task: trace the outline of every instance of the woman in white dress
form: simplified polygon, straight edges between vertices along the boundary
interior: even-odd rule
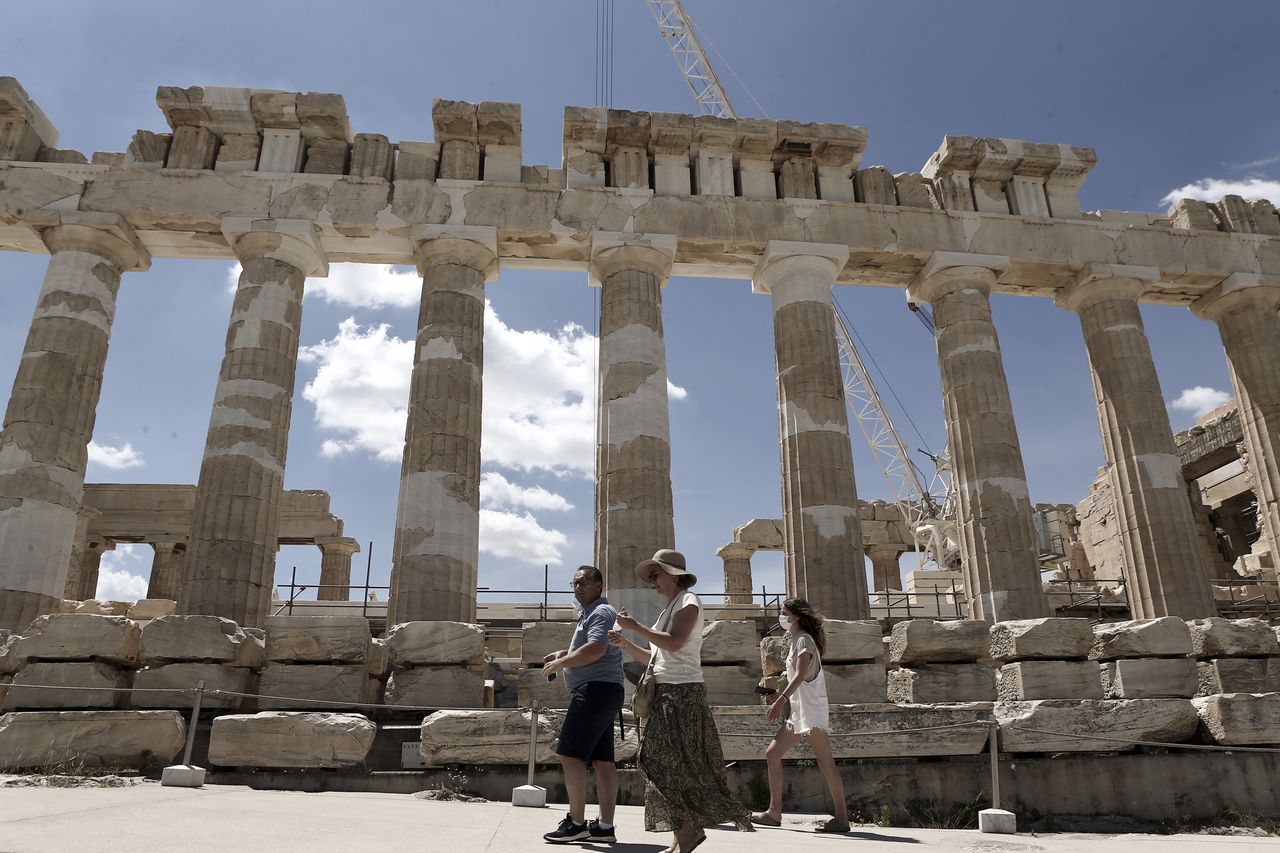
[[[786,665],[787,686],[769,705],[766,714],[770,722],[780,722],[787,701],[790,700],[790,714],[766,750],[770,803],[768,810],[750,815],[753,822],[764,826],[780,826],[782,813],[783,769],[782,760],[793,746],[807,738],[827,784],[833,803],[834,817],[817,827],[817,832],[846,833],[850,828],[842,780],[833,758],[829,736],[829,709],[825,678],[821,658],[826,644],[821,617],[804,599],[790,598],[783,603],[779,621],[789,641]]]

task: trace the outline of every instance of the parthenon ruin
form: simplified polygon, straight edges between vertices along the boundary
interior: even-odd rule
[[[268,610],[280,521],[303,289],[335,262],[416,264],[423,282],[396,526],[389,624],[426,620],[475,621],[484,292],[505,266],[577,270],[602,290],[595,556],[615,602],[645,616],[654,604],[630,571],[639,559],[674,540],[661,294],[671,275],[745,279],[773,305],[787,591],[822,601],[831,616],[856,620],[870,614],[858,501],[831,309],[833,287],[895,286],[933,311],[949,450],[957,487],[960,561],[973,617],[995,622],[1052,615],[1040,579],[1030,497],[989,295],[998,293],[1047,298],[1079,316],[1089,359],[1132,616],[1199,618],[1215,613],[1203,547],[1139,311],[1140,302],[1181,305],[1218,327],[1230,366],[1258,496],[1258,526],[1273,547],[1280,529],[1280,215],[1266,202],[1179,203],[1169,215],[1081,211],[1076,195],[1096,158],[1091,148],[950,135],[917,174],[860,167],[868,135],[862,127],[566,107],[563,168],[523,164],[519,104],[434,102],[435,141],[392,141],[376,133],[354,133],[341,95],[208,87],[160,87],[155,97],[169,130],[138,132],[123,154],[58,150],[55,127],[16,80],[0,77],[0,248],[51,256],[0,435],[0,627],[18,630],[62,601],[83,518],[86,458],[121,277],[146,271],[153,257],[238,260],[242,266],[193,506],[177,610],[260,626]]]

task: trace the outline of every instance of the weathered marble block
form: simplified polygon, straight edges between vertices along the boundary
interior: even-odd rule
[[[227,662],[237,660],[247,636],[233,620],[205,615],[170,615],[153,619],[143,626],[141,634],[140,655],[143,661],[152,662],[177,661],[200,661]]]
[[[883,631],[878,620],[848,620],[826,619],[823,624],[826,648],[823,654],[823,662],[856,662],[878,660],[883,660],[884,652]]]
[[[927,181],[920,173],[899,173],[894,176],[897,197],[899,206],[906,206],[930,209],[934,207]]]
[[[1195,734],[1198,724],[1195,707],[1187,699],[1119,699],[1115,700],[1052,700],[996,703],[994,713],[1000,724],[1000,749],[1006,752],[1094,752],[1124,751],[1132,749],[1134,740],[1181,743],[1189,741]]]
[[[946,703],[995,701],[997,694],[997,681],[995,669],[979,664],[937,664],[888,671],[888,700],[901,704],[935,704]]]
[[[1216,743],[1223,745],[1280,745],[1280,693],[1256,694],[1232,693],[1199,698],[1191,700],[1204,727]]]
[[[1259,693],[1280,692],[1280,658],[1224,658],[1198,662],[1199,685],[1198,695],[1205,696],[1222,693]]]
[[[122,616],[104,616],[76,613],[72,614],[48,614],[37,617],[23,633],[17,636],[9,652],[18,658],[67,661],[97,659],[111,661],[124,665],[136,665],[139,658],[140,631],[137,624]]]
[[[424,719],[421,728],[421,754],[429,766],[455,763],[494,765],[524,765],[528,760],[531,714],[528,710],[496,709],[477,711],[437,711]],[[554,751],[554,744],[563,723],[563,712],[540,710],[537,727],[535,763],[552,764],[558,761]],[[613,725],[615,757],[619,762],[634,759],[638,750],[637,733],[634,719],[629,711],[623,710],[627,736],[621,737],[617,725]]]
[[[897,623],[893,628],[890,643],[890,661],[906,666],[929,663],[974,662],[988,656],[990,645],[990,624],[981,620],[938,621],[926,619],[915,619]]]
[[[201,708],[239,709],[244,699],[238,696],[221,695],[210,691],[218,690],[239,693],[248,693],[250,670],[213,663],[181,662],[144,667],[135,674],[130,703],[136,708],[167,708],[188,709],[192,707],[195,686],[202,680],[206,690],[201,699]],[[180,693],[154,693],[145,691],[175,689],[187,691]]]
[[[26,661],[12,653],[15,637],[11,636],[0,642],[0,674],[11,674],[18,671]]]
[[[383,702],[387,705],[416,706],[431,708],[477,708],[482,707],[485,675],[462,666],[421,666],[408,669],[394,669],[387,681]]]
[[[129,602],[92,599],[80,602],[72,602],[71,609],[64,609],[62,613],[73,613],[104,616],[125,617],[132,603]]]
[[[702,634],[701,660],[703,664],[754,662],[758,654],[759,636],[755,622],[748,620],[716,620],[707,623]]]
[[[754,691],[761,678],[761,671],[753,665],[708,665],[704,664],[702,669],[708,704],[714,705],[759,705],[759,695]]]
[[[383,638],[372,638],[368,666],[369,674],[378,679],[385,679],[389,673],[389,663],[386,642]]]
[[[853,664],[823,663],[829,702],[833,704],[885,704],[887,700],[887,679],[885,666],[878,662]],[[753,701],[758,702],[758,695]]]
[[[55,768],[65,764],[68,768],[97,767],[143,769],[169,765],[185,746],[186,724],[178,711],[130,711],[41,711],[0,714],[0,768],[12,770],[27,768]]]
[[[983,750],[989,733],[986,724],[922,732],[880,733],[990,720],[990,703],[972,703],[944,707],[919,705],[831,705],[830,714],[833,754],[838,758],[855,758],[977,754]],[[712,709],[726,761],[760,759],[778,727],[768,723],[761,706],[720,706]],[[813,758],[807,742],[802,742],[788,754],[793,758]],[[865,732],[875,732],[875,735],[857,736]]]
[[[1081,618],[1054,618],[1001,621],[990,626],[991,657],[998,661],[1008,662],[1039,659],[1050,660],[1082,660],[1087,657],[1094,640],[1092,626],[1088,620]]]
[[[362,715],[349,713],[266,712],[251,715],[226,715],[215,718],[209,741],[209,761],[216,765],[231,767],[302,768],[309,769],[352,767],[362,764],[372,747],[377,727]]]
[[[1105,699],[1190,698],[1196,694],[1198,687],[1196,662],[1188,658],[1151,658],[1147,659],[1120,659],[1101,664],[1101,675]]]
[[[767,636],[760,641],[760,656],[763,674],[769,677],[785,673],[785,665],[789,644],[785,637]]]
[[[482,660],[484,653],[484,630],[478,625],[458,622],[438,621],[418,621],[394,625],[386,634],[388,658],[391,665],[400,667],[471,662]]]
[[[575,627],[574,623],[543,621],[522,624],[521,643],[521,662],[523,666],[542,663],[547,655],[555,651],[567,649]]]
[[[1154,619],[1101,624],[1094,626],[1094,641],[1088,657],[1095,660],[1110,660],[1122,658],[1164,657],[1179,657],[1189,655],[1191,651],[1191,640],[1187,622],[1171,616]]]
[[[176,602],[168,599],[142,599],[130,606],[126,614],[127,618],[134,621],[144,622],[165,616],[173,615],[176,611]]]
[[[517,678],[518,705],[524,708],[532,707],[534,700],[543,708],[567,708],[571,696],[565,685],[562,674],[553,681],[548,681],[539,668],[523,668],[518,671]]]
[[[266,659],[271,662],[308,663],[366,663],[370,654],[371,635],[367,619],[362,616],[282,616],[269,616],[266,622]]]
[[[126,695],[118,691],[128,687],[128,680],[125,673],[111,664],[99,661],[85,662],[59,661],[33,661],[27,663],[14,677],[5,700],[5,709],[109,709],[123,704]],[[24,688],[24,685],[49,685],[67,689]]]
[[[1269,624],[1259,619],[1230,620],[1219,617],[1204,618],[1187,622],[1191,638],[1191,654],[1195,657],[1204,659],[1211,658],[1272,656],[1280,656],[1280,641]]]
[[[230,665],[251,669],[257,671],[266,665],[265,644],[265,630],[260,628],[241,628],[244,638],[240,645],[238,654]]]
[[[277,664],[273,662],[262,669],[258,689],[264,698],[259,699],[258,707],[263,710],[292,709],[324,709],[327,702],[358,703],[369,701],[369,678],[366,665]]]
[[[1000,669],[997,692],[1000,701],[1017,701],[1055,699],[1103,699],[1103,692],[1098,663],[1091,661],[1022,661],[1003,665]]]

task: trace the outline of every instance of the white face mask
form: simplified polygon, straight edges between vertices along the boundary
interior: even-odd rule
[[[791,618],[784,612],[779,614],[778,623],[785,633],[790,629],[792,622]]]

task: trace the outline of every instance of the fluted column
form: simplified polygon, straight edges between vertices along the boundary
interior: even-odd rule
[[[900,557],[904,552],[896,546],[885,546],[873,545],[866,548],[867,554],[872,563],[873,590],[877,593],[902,589],[900,565]]]
[[[74,592],[79,594],[81,573],[85,563],[85,558],[90,542],[89,527],[91,522],[101,517],[102,513],[93,507],[81,504],[78,513],[77,527],[69,560],[67,576],[64,587],[63,597],[77,600],[67,593]]]
[[[19,630],[40,614],[53,611],[62,599],[79,522],[88,444],[92,436],[122,271],[148,269],[150,258],[128,224],[119,215],[69,212],[57,214],[57,223],[40,230],[51,257],[18,367],[0,435],[0,628]]]
[[[1136,620],[1173,616],[1188,619],[1215,615],[1202,551],[1168,417],[1137,300],[1160,275],[1155,268],[1091,264],[1083,269],[1072,285],[1058,295],[1056,304],[1079,315],[1093,382],[1099,423],[1117,514],[1131,614]]]
[[[394,543],[388,625],[423,620],[475,621],[479,544],[479,493],[485,284],[498,274],[495,228],[420,226],[413,233],[416,260],[423,282],[411,383]]]
[[[675,238],[662,235],[592,234],[591,284],[601,287],[598,367],[595,559],[604,574],[609,600],[649,625],[661,609],[657,596],[639,583],[633,569],[660,548],[676,548],[673,515],[669,411],[661,293],[667,282],[675,250]],[[689,567],[697,572],[696,559]]]
[[[723,579],[726,604],[748,605],[752,603],[752,584],[751,559],[756,549],[751,546],[736,542],[731,542],[719,548],[715,554],[723,560]]]
[[[1029,492],[1000,348],[988,298],[999,272],[1009,267],[1008,257],[943,252],[935,253],[908,290],[912,301],[932,305],[950,457],[958,495],[958,524],[964,580],[973,618],[997,621],[1044,617],[1052,614],[1041,585]]]
[[[186,551],[186,543],[178,541],[156,541],[151,543],[154,552],[147,592],[147,599],[163,599],[177,601],[180,594],[183,578],[183,564]]]
[[[243,267],[235,295],[197,488],[178,612],[229,618],[244,626],[261,627],[269,611],[278,543],[278,513],[284,479],[305,277],[327,275],[328,267],[315,226],[311,221],[238,218],[224,219],[223,233]]]
[[[779,414],[786,569],[788,593],[807,599],[831,617],[841,619],[868,618],[870,612],[865,573],[865,560],[849,433],[848,418],[833,315],[831,289],[848,256],[848,246],[771,241],[752,283],[756,292],[772,294]]]
[[[1240,418],[1256,491],[1259,525],[1270,543],[1273,556],[1280,553],[1280,313],[1280,277],[1238,273],[1230,276],[1191,307],[1197,314],[1217,324],[1229,363],[1239,406]]]
[[[86,544],[82,552],[80,561],[69,574],[62,597],[68,600],[81,601],[95,598],[99,577],[101,560],[104,553],[115,549],[117,543],[106,539],[91,539]]]
[[[317,600],[326,601],[347,601],[350,597],[350,588],[352,556],[360,550],[359,544],[355,539],[347,537],[320,538],[316,543],[322,554],[319,585],[317,592]]]

